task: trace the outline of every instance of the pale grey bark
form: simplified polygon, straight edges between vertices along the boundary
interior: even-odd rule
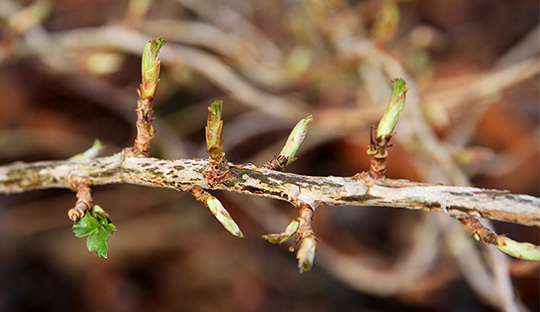
[[[92,185],[102,185],[120,183],[185,190],[195,187],[231,191],[293,202],[298,199],[316,205],[378,206],[437,211],[448,214],[453,217],[473,216],[527,225],[540,226],[540,199],[529,195],[516,195],[506,191],[465,187],[448,186],[399,180],[385,179],[373,182],[365,174],[354,177],[319,177],[280,172],[257,167],[253,165],[230,164],[230,172],[223,183],[211,187],[205,181],[202,174],[207,164],[207,159],[197,159],[167,160],[127,156],[120,154],[82,161],[47,161],[31,163],[14,163],[0,167],[0,193],[15,193],[44,188],[68,188],[70,179],[75,176],[88,178]]]

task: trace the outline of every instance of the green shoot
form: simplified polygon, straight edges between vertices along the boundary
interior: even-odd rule
[[[406,83],[403,79],[397,78],[392,81],[393,89],[393,93],[391,97],[390,101],[383,115],[377,128],[376,139],[381,140],[386,140],[390,139],[393,134],[401,112],[404,107],[406,99],[406,94],[408,90]]]
[[[89,252],[95,251],[99,257],[107,258],[107,253],[108,247],[107,242],[109,239],[109,235],[116,231],[116,227],[112,222],[107,213],[98,205],[94,205],[91,211],[88,212],[73,225],[72,229],[75,234],[75,236],[80,238],[87,236],[87,248]]]

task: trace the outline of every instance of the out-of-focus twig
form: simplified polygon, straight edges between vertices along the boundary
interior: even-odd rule
[[[239,12],[220,1],[216,1],[210,6],[205,3],[195,0],[176,0],[181,4],[192,10],[208,21],[216,24],[221,27],[240,34],[245,39],[256,44],[261,51],[265,51],[264,55],[275,61],[283,61],[283,56],[277,47],[259,28],[255,26]]]
[[[172,44],[168,44],[160,51],[160,56],[164,63],[182,65],[191,68],[200,73],[228,93],[235,99],[249,106],[262,110],[269,114],[279,116],[288,116],[294,121],[308,115],[305,111],[306,104],[297,99],[287,99],[270,94],[250,84],[219,59],[206,52],[189,47]],[[42,55],[51,61],[51,65],[59,63],[58,57],[63,55],[62,51],[84,48],[113,48],[118,50],[139,55],[139,47],[144,45],[148,39],[144,34],[119,26],[104,26],[100,27],[62,31],[49,34],[41,31],[37,34],[28,34],[24,43],[20,43],[18,55],[22,57],[36,54]],[[54,55],[52,51],[60,51]]]

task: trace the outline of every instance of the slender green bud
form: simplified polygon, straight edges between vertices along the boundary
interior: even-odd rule
[[[76,161],[81,160],[85,160],[94,158],[101,152],[104,147],[104,146],[101,141],[100,142],[97,138],[94,142],[92,147],[85,151],[69,158],[69,160]]]
[[[314,260],[316,249],[316,242],[314,236],[308,236],[303,239],[300,247],[297,254],[298,264],[299,269],[301,273],[307,272],[312,268]]]
[[[161,48],[166,42],[160,37],[150,41],[145,47],[143,51],[142,60],[142,64],[141,68],[142,72],[141,97],[144,98],[150,98],[154,96],[159,81],[160,67],[161,62],[158,58],[159,52]]]
[[[405,104],[406,98],[406,94],[408,90],[406,86],[406,82],[401,78],[397,78],[392,81],[393,89],[393,93],[389,103],[383,115],[377,128],[376,138],[385,140],[390,138],[393,133],[401,112]]]
[[[511,256],[524,260],[540,261],[540,246],[537,246],[530,243],[522,242],[517,242],[507,237],[503,236],[497,236],[497,242],[496,247],[501,251]]]
[[[290,134],[285,145],[279,155],[285,156],[287,160],[286,166],[292,163],[296,159],[295,156],[297,152],[305,137],[308,128],[312,120],[312,116],[311,115],[298,122]]]
[[[206,203],[210,210],[218,220],[224,227],[227,230],[236,237],[243,238],[243,234],[238,226],[234,221],[231,216],[218,199],[210,195],[207,196]]]
[[[222,115],[222,107],[223,105],[222,101],[215,101],[210,106],[208,115],[206,131],[206,135],[207,151],[212,159],[217,159],[221,157],[223,152],[222,148],[223,144],[222,135],[223,126]]]
[[[271,234],[262,235],[262,238],[272,243],[276,243],[280,244],[287,241],[295,234],[298,229],[299,225],[299,221],[293,220],[287,227],[284,232],[281,233]]]

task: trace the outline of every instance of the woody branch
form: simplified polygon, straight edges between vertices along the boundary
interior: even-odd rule
[[[31,163],[14,163],[0,167],[0,193],[16,193],[45,188],[70,188],[69,176],[85,177],[93,186],[122,183],[187,191],[195,187],[210,190],[223,190],[289,201],[299,193],[312,198],[316,203],[326,205],[374,206],[402,208],[442,212],[456,218],[471,217],[478,217],[527,225],[540,226],[540,199],[529,195],[516,195],[505,191],[467,187],[449,186],[400,180],[385,179],[374,181],[365,175],[353,177],[318,177],[288,173],[247,165],[229,163],[231,177],[224,182],[209,186],[204,177],[204,172],[210,160],[198,159],[165,160],[153,158],[125,156],[119,153],[109,157],[103,157],[79,161],[47,161]]]

